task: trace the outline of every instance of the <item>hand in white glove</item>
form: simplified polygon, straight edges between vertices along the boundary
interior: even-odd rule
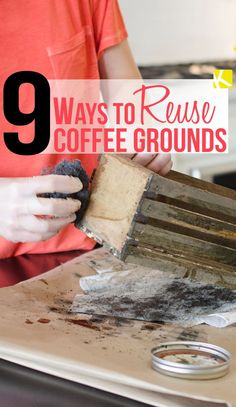
[[[46,175],[30,178],[0,178],[0,235],[13,242],[34,242],[48,239],[55,235],[64,227],[75,220],[76,217],[75,212],[79,210],[81,204],[78,200],[74,200],[70,198],[66,199],[44,198],[36,196],[40,194],[57,192],[69,194],[77,192],[82,189],[82,183],[78,178],[59,175]]]

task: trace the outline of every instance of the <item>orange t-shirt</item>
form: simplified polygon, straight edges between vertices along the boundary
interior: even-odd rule
[[[15,131],[9,125],[3,116],[3,109],[2,92],[4,83],[8,76],[18,71],[27,70],[39,72],[49,79],[99,79],[98,61],[99,57],[104,50],[121,42],[127,35],[117,0],[21,0],[17,1],[3,0],[0,3],[0,15],[1,19],[0,34],[0,94],[0,112],[1,134],[5,131]],[[97,155],[43,154],[31,156],[22,156],[11,153],[6,147],[1,137],[0,146],[0,177],[22,177],[40,175],[43,168],[51,167],[63,159],[79,159],[90,176],[97,163]],[[0,237],[0,259],[27,253],[46,253],[79,249],[88,250],[94,247],[94,242],[73,226],[69,225],[54,237],[46,241],[37,243],[13,243]]]

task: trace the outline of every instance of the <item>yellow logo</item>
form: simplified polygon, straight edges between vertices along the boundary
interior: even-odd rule
[[[213,84],[214,88],[231,88],[233,85],[233,71],[231,70],[227,70],[214,70],[213,77]]]

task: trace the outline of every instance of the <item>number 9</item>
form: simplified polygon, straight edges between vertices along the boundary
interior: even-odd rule
[[[20,71],[9,76],[4,85],[3,94],[3,104],[4,114],[9,123],[18,126],[25,126],[35,121],[35,135],[33,141],[29,143],[24,143],[20,142],[17,132],[4,132],[4,142],[8,149],[12,152],[19,155],[33,155],[43,152],[48,145],[50,140],[50,87],[46,78],[42,75],[36,72],[30,71]],[[23,83],[28,83],[34,85],[35,95],[35,103],[34,110],[30,113],[24,113],[19,110],[19,88]]]

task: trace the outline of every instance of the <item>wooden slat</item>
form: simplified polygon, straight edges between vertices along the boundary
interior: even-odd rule
[[[213,259],[227,265],[236,266],[236,250],[213,243],[205,241],[189,236],[187,236],[174,232],[147,225],[136,223],[133,229],[132,237],[139,243],[171,253],[175,253],[183,257],[193,256],[197,257],[200,256],[204,259]]]
[[[236,200],[236,191],[216,184],[192,177],[188,175],[177,172],[172,170],[164,177],[168,179],[179,182],[179,183],[194,187],[203,190],[222,196],[232,199]]]
[[[171,254],[160,252],[158,249],[148,248],[148,246],[127,246],[124,255],[124,260],[128,262],[142,265],[146,267],[156,268],[176,275],[176,276],[189,278],[208,283],[216,283],[219,285],[236,290],[236,270],[234,267],[210,260],[206,262],[199,257],[191,257],[185,258]]]
[[[197,214],[198,213],[209,214],[209,215],[213,214],[219,218],[217,219],[229,219],[236,224],[236,200],[233,193],[233,199],[228,196],[224,196],[191,186],[156,175],[152,180],[150,187],[146,194],[147,198],[165,201],[162,197],[172,198],[167,202],[171,204],[171,199],[174,199],[174,204],[191,210],[192,206]]]
[[[236,249],[236,225],[228,222],[224,222],[215,218],[196,213],[191,211],[176,207],[175,206],[147,199],[144,199],[140,208],[140,213],[150,219],[155,219],[166,223],[168,230],[178,227],[179,234],[183,229],[183,233],[197,237],[227,246]],[[148,224],[148,219],[145,220]],[[185,232],[187,227],[187,233]]]

